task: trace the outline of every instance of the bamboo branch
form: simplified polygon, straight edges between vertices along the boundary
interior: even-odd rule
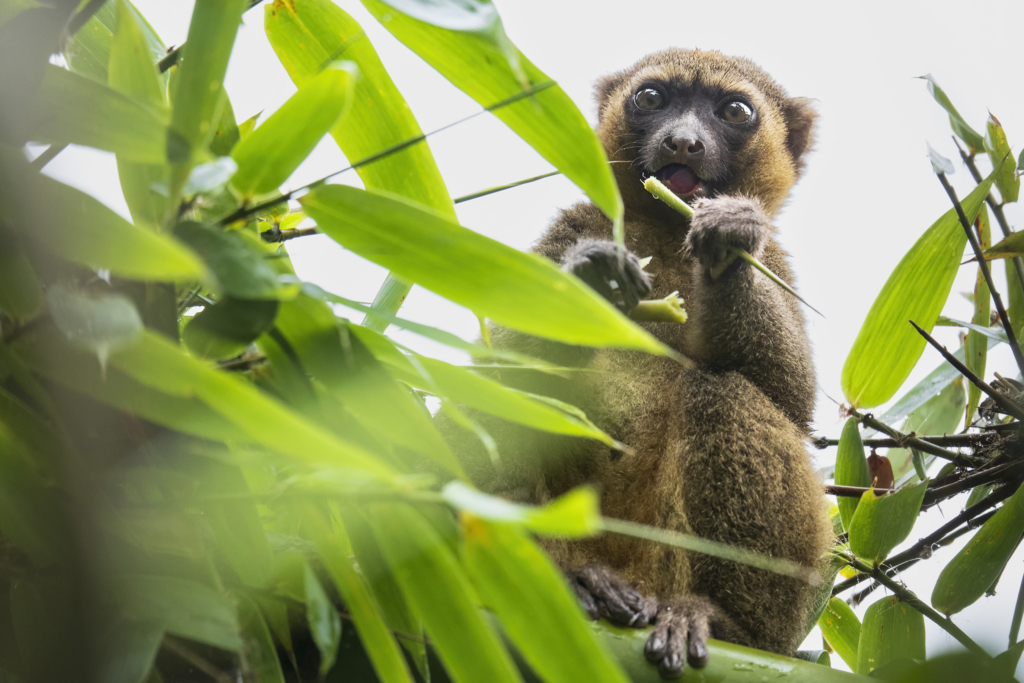
[[[490,195],[504,190],[513,188],[557,175],[561,174],[560,170],[553,171],[503,185],[489,188],[453,199],[453,204],[457,204]]]
[[[169,49],[166,55],[157,62],[157,67],[160,73],[164,73],[177,63],[185,43]],[[249,0],[249,5],[244,11],[248,11],[262,2],[262,0]]]
[[[986,198],[986,202],[996,218],[1004,237],[1009,237],[1013,232],[1008,223],[1002,206],[996,202],[993,194],[990,191]],[[956,137],[952,136],[962,159],[969,170],[976,183],[981,183],[983,178],[974,161],[974,156],[963,149]],[[1018,256],[1012,259],[1013,265],[1023,292],[1024,290],[1024,259]]]
[[[973,460],[961,454],[941,448],[918,437],[905,434],[878,420],[870,414],[863,414],[851,408],[851,414],[863,424],[886,434],[897,441],[903,448],[912,447],[918,450],[964,466],[974,466]]]
[[[983,392],[991,398],[1008,413],[1019,420],[1024,420],[1024,410],[1002,394],[996,390],[970,370],[943,346],[936,341],[932,336],[911,320],[910,324],[935,348],[939,351],[948,362]],[[1018,355],[1021,351],[1016,345],[1015,339],[1012,345],[1017,348]],[[994,290],[992,295],[997,296]]]
[[[41,171],[44,167],[65,149],[68,147],[68,143],[60,143],[56,144],[52,144],[48,147],[38,156],[29,163],[29,168],[37,172]]]
[[[953,187],[949,183],[944,173],[938,173],[937,177],[953,204],[958,217],[971,245],[979,264],[980,269],[985,279],[998,312],[1019,370],[1024,374],[1024,353],[1021,349],[998,291],[992,278],[991,272],[986,261],[971,222],[967,217]]]
[[[982,445],[992,441],[994,435],[990,433],[969,433],[967,434],[937,435],[925,435],[909,434],[937,446],[950,446],[954,447]],[[906,444],[902,444],[895,438],[870,438],[863,440],[863,446],[871,448],[904,448]],[[823,445],[818,448],[822,448],[839,445],[839,439],[820,439],[814,443]]]

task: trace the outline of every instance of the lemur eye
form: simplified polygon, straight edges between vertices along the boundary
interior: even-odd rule
[[[634,97],[634,102],[639,108],[647,110],[653,110],[661,108],[664,102],[664,97],[661,92],[653,88],[644,88],[637,92]]]
[[[734,100],[724,105],[720,111],[719,116],[730,123],[743,123],[749,120],[753,113],[750,107],[741,101]]]

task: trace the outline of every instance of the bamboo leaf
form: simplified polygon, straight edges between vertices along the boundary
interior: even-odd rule
[[[904,382],[919,359],[926,342],[907,321],[913,320],[930,332],[947,299],[959,266],[967,238],[954,209],[950,209],[929,228],[906,254],[891,274],[868,314],[844,365],[842,376],[842,387],[847,400],[856,407],[870,408],[888,401]],[[962,205],[969,221],[976,218],[993,180],[991,175],[963,200]]]
[[[123,0],[117,2],[116,33],[109,48],[109,85],[115,89],[159,109],[167,109],[166,80],[157,71],[148,43],[149,39],[159,40],[141,17]],[[170,168],[165,164],[147,164],[135,162],[122,153],[118,158],[118,170],[124,196],[135,224],[161,225],[168,200],[151,189],[154,184],[167,185]],[[101,13],[116,4],[108,1]]]
[[[342,625],[336,609],[321,585],[316,575],[308,563],[304,563],[304,583],[307,620],[311,634],[320,654],[320,677],[325,676],[335,662],[342,631]]]
[[[106,2],[74,36],[64,45],[63,55],[70,69],[74,72],[103,84],[108,83],[108,70],[117,22],[118,2]],[[162,41],[151,26],[132,3],[123,0],[125,7],[130,11],[133,21],[142,31],[147,60],[152,66],[166,54],[166,48]],[[162,83],[166,87],[166,78],[161,78]]]
[[[326,67],[317,75],[300,87],[298,92],[233,149],[232,158],[238,163],[238,170],[231,179],[231,184],[244,200],[276,190],[311,152],[320,140],[344,114],[352,99],[354,82],[359,76],[356,68],[351,62],[337,62]]]
[[[218,227],[184,220],[175,227],[175,236],[187,244],[203,258],[216,280],[215,287],[227,296],[240,299],[274,299],[284,295],[278,274],[266,260],[261,252],[246,240],[240,232],[227,231]]]
[[[333,59],[343,58],[356,64],[361,77],[355,84],[352,107],[343,122],[339,122],[330,132],[348,159],[356,161],[421,134],[421,130],[410,109],[381,62],[373,46],[359,24],[352,17],[330,0],[292,0],[292,2],[270,4],[265,7],[265,30],[272,47],[295,84],[301,88],[319,73],[323,66]],[[455,221],[453,205],[427,143],[423,142],[356,169],[366,188],[387,190],[429,206]]]
[[[860,674],[868,674],[896,659],[909,659],[924,660],[926,656],[924,616],[910,605],[901,602],[894,596],[890,596],[873,603],[866,611],[860,637],[855,671]]]
[[[131,299],[122,293],[112,293],[99,296],[87,296],[58,283],[50,287],[47,292],[47,303],[55,325],[71,343],[95,354],[100,360],[101,366],[105,366],[108,353],[131,346],[143,332],[143,323]]]
[[[197,396],[211,408],[238,426],[252,439],[301,461],[313,463],[329,463],[360,470],[387,480],[393,475],[393,470],[357,445],[325,430],[239,378],[217,370],[183,352],[169,341],[147,330],[133,347],[111,355],[110,364],[142,383],[165,393],[181,397]]]
[[[0,310],[4,311],[11,319],[20,322],[29,320],[40,311],[43,301],[41,287],[35,271],[22,245],[23,240],[12,235],[3,235],[4,249],[0,251]]]
[[[404,0],[363,0],[364,5],[384,27],[460,89],[485,107],[517,94],[529,86],[551,80],[518,51],[508,38],[495,8],[488,1],[423,3]],[[547,160],[589,195],[590,199],[617,225],[616,234],[620,242],[623,207],[618,188],[601,144],[583,116],[560,87],[554,86],[494,113]]]
[[[182,340],[191,352],[201,357],[216,360],[236,357],[273,325],[278,312],[279,302],[275,300],[248,300],[226,297],[212,306],[208,306],[190,320],[182,330]]]
[[[521,529],[489,521],[464,513],[460,518],[464,541],[464,556],[467,569],[485,604],[495,612],[508,635],[534,671],[545,680],[628,681],[624,674],[588,626],[575,595],[571,594],[563,575]]]
[[[953,174],[955,170],[951,161],[934,150],[930,145],[926,143],[933,171],[936,174],[944,174],[948,175]]]
[[[41,175],[29,172],[23,164],[0,163],[0,202],[7,208],[10,227],[59,257],[88,267],[109,269],[113,275],[144,281],[181,281],[199,278],[204,272],[202,264],[188,248],[171,238],[134,226],[92,197],[78,190]]]
[[[138,683],[147,681],[147,675],[152,669],[164,635],[163,630],[158,624],[133,622],[121,618],[104,630],[97,645],[99,662],[97,679],[106,683]]]
[[[839,485],[862,486],[871,486],[871,477],[860,434],[858,420],[852,417],[847,420],[844,426],[837,451],[835,470],[835,483]],[[838,497],[837,502],[844,529],[849,530],[859,503],[861,499],[846,497]]]
[[[377,506],[367,511],[367,519],[374,530],[377,541],[409,604],[422,620],[439,657],[455,683],[474,683],[478,681],[513,682],[521,680],[510,657],[497,636],[483,620],[477,608],[474,591],[454,553],[430,523],[413,508],[406,506]]]
[[[931,597],[931,605],[947,616],[958,613],[981,598],[991,586],[1013,553],[1024,531],[1024,487],[1021,487],[981,528],[940,573]]]
[[[932,75],[928,74],[919,78],[926,81],[928,91],[939,105],[948,113],[951,127],[953,131],[962,141],[966,143],[970,152],[975,153],[984,149],[984,138],[967,124],[956,109],[944,91],[940,88]]]
[[[167,128],[170,118],[166,107],[155,106],[121,93],[112,88],[53,65],[46,65],[42,82],[31,105],[31,140],[42,143],[58,144],[71,143],[113,152],[133,161],[152,163],[187,160],[189,153],[187,141]]]
[[[187,579],[168,576],[142,575],[123,575],[116,577],[117,597],[122,612],[134,621],[159,623],[169,633],[231,651],[238,651],[242,644],[234,605],[228,596],[203,583]]]
[[[984,334],[975,330],[970,330],[964,343],[965,350],[966,366],[979,377],[984,378],[987,360],[988,340]],[[971,322],[976,326],[988,328],[990,322],[991,306],[991,292],[979,265],[974,291],[974,314]],[[983,204],[974,225],[982,250],[987,249],[991,244],[991,229],[987,207]],[[968,389],[968,398],[964,424],[965,431],[970,427],[981,398],[981,389],[970,382]]]
[[[1024,329],[1024,292],[1012,261],[1008,259],[1004,261],[1007,284],[1007,313],[1016,336],[1019,340]]]
[[[608,302],[539,256],[523,253],[491,240],[401,198],[332,184],[315,189],[300,199],[306,213],[315,219],[320,229],[345,247],[395,272],[500,324],[559,341],[590,346],[614,346],[639,349],[666,356],[674,353],[627,319]]]
[[[896,492],[877,497],[872,490],[866,491],[862,497],[849,529],[850,550],[859,558],[877,564],[886,558],[889,552],[908,537],[913,528],[922,504],[927,485],[926,481],[905,487]]]
[[[986,134],[984,144],[985,149],[996,171],[995,184],[998,189],[1004,203],[1016,202],[1018,198],[1020,189],[1020,182],[1013,164],[1011,149],[1004,130],[996,117],[990,113],[986,125]]]
[[[856,669],[859,644],[861,636],[861,623],[852,609],[843,599],[836,597],[831,597],[828,602],[825,610],[819,618],[818,623],[827,642],[851,669]]]
[[[343,542],[348,539],[337,537],[344,534],[344,528],[335,526],[333,531],[317,512],[308,508],[303,516],[306,529],[347,605],[351,613],[361,640],[379,678],[384,681],[399,683],[412,683],[412,679],[398,646],[387,627],[372,596],[362,578],[353,566],[351,559],[343,548]]]
[[[477,519],[512,524],[539,535],[566,538],[582,538],[596,535],[604,528],[600,516],[598,496],[590,487],[579,487],[540,507],[516,504],[481,492],[464,483],[455,481],[448,484],[442,490],[443,499],[457,509],[470,513]]]
[[[238,597],[238,624],[242,640],[240,655],[243,670],[260,683],[285,683],[285,679],[270,630],[259,608],[253,599],[244,595]]]
[[[996,259],[1009,259],[1024,255],[1024,237],[1021,232],[1015,232],[1010,235],[983,252],[986,259],[990,261]]]
[[[171,96],[173,114],[172,127],[189,145],[191,149],[199,151],[207,148],[216,130],[215,121],[219,120],[223,107],[223,83],[228,61],[247,0],[198,0],[194,6],[186,42],[180,48],[176,77]]]

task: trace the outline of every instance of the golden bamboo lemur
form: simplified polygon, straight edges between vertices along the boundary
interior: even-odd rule
[[[507,497],[541,504],[577,485],[591,482],[601,490],[603,515],[698,535],[813,567],[832,539],[820,485],[804,448],[815,397],[814,371],[802,313],[796,299],[738,258],[714,279],[731,246],[745,248],[791,285],[793,277],[771,223],[801,172],[816,114],[806,100],[792,98],[753,62],[712,52],[675,49],[654,54],[598,83],[599,135],[611,160],[631,162],[613,165],[626,208],[626,242],[630,254],[620,271],[610,222],[593,204],[579,204],[561,213],[535,247],[627,310],[643,297],[662,297],[679,290],[691,319],[686,324],[652,323],[644,326],[665,343],[697,361],[697,369],[685,369],[671,360],[632,352],[587,349],[555,344],[506,329],[493,330],[494,344],[569,365],[598,369],[567,380],[545,376],[510,384],[579,405],[601,427],[634,450],[625,454],[597,443],[515,428],[477,416],[498,440],[502,461],[495,467],[469,433],[456,428],[441,414],[439,421],[479,486]],[[632,626],[655,625],[645,651],[666,678],[682,674],[684,658],[697,667],[706,663],[708,636],[791,655],[802,637],[810,599],[810,586],[772,573],[659,544],[608,534],[591,540],[546,542],[546,548],[567,574],[589,615]],[[653,174],[696,209],[691,224],[643,190],[642,180]],[[652,257],[645,273],[635,256]]]

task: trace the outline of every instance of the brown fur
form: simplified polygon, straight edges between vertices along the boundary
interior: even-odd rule
[[[592,441],[553,436],[477,417],[498,441],[503,463],[495,469],[472,436],[438,417],[476,482],[489,491],[540,504],[582,483],[593,483],[602,491],[602,514],[721,541],[813,566],[831,541],[822,488],[810,464],[804,440],[813,409],[815,382],[803,315],[795,299],[740,261],[715,281],[687,249],[688,225],[642,190],[635,167],[617,163],[615,169],[626,207],[626,245],[633,254],[653,257],[648,267],[655,299],[680,291],[691,319],[685,324],[645,324],[656,337],[698,362],[698,369],[688,370],[670,360],[634,352],[581,349],[547,342],[505,329],[494,329],[494,345],[604,372],[580,373],[571,380],[542,376],[518,385],[578,405],[601,427],[634,450],[626,455]],[[752,62],[709,51],[669,50],[646,57],[631,68],[599,81],[599,135],[611,159],[634,161],[622,104],[649,77],[741,90],[756,104],[761,120],[754,136],[735,154],[739,170],[713,213],[699,208],[692,227],[695,242],[704,221],[739,221],[757,213],[767,222],[778,212],[802,168],[802,155],[809,148],[814,115],[804,100],[792,99]],[[737,628],[712,634],[778,653],[792,654],[803,636],[810,590],[798,581],[661,544],[608,534],[592,540],[545,542],[549,553],[567,572],[592,563],[608,565],[668,606],[707,599]],[[580,204],[562,212],[536,246],[536,251],[557,262],[582,239],[611,240],[611,222],[592,204]],[[794,282],[785,254],[768,233],[749,247],[783,280]]]

